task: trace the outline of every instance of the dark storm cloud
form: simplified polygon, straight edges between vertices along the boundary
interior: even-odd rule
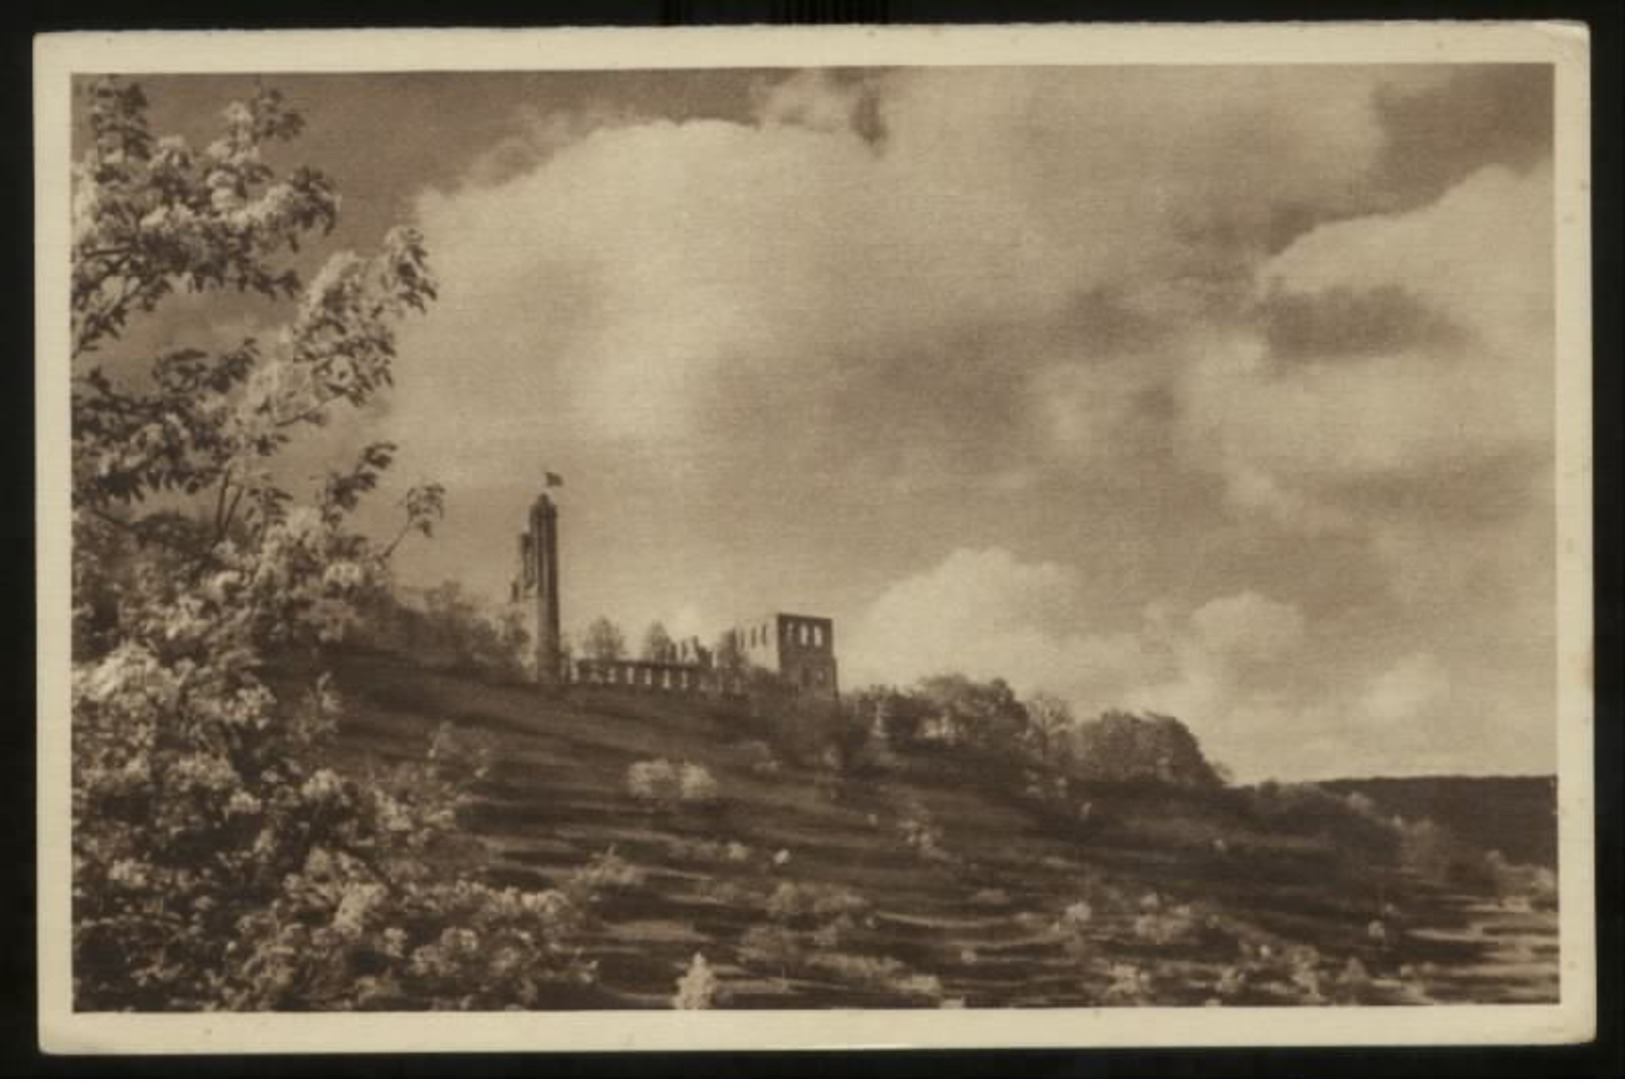
[[[1497,164],[1522,172],[1551,157],[1553,133],[1553,70],[1548,64],[1462,66],[1434,82],[1397,77],[1393,68],[1369,90],[1372,110],[1381,131],[1380,148],[1360,185],[1319,189],[1312,198],[1286,198],[1273,201],[1262,215],[1231,230],[1236,236],[1229,240],[1220,232],[1204,239],[1228,243],[1233,248],[1250,244],[1255,252],[1278,253],[1319,225],[1373,213],[1404,211],[1428,205],[1478,169]]]
[[[1012,378],[1011,356],[1020,354],[1022,344],[991,334],[967,333],[938,344],[885,356],[848,357],[824,374],[820,398],[833,425],[815,434],[822,455],[838,455],[889,477],[919,472],[918,484],[932,485],[1007,469],[1027,460],[1033,450],[1021,382]]]
[[[1367,517],[1427,524],[1435,529],[1446,527],[1479,527],[1511,522],[1526,514],[1531,505],[1550,501],[1550,449],[1544,446],[1507,449],[1490,457],[1475,459],[1468,458],[1371,476],[1340,484],[1338,495],[1346,506]]]
[[[1053,328],[1058,342],[1081,346],[1099,355],[1117,355],[1144,352],[1166,344],[1178,332],[1167,320],[1156,318],[1130,304],[1118,291],[1105,286],[1083,290],[1063,311]]]
[[[814,127],[839,127],[848,129],[872,148],[881,149],[886,141],[887,127],[880,103],[887,84],[897,69],[873,67],[869,68],[815,68],[801,69],[787,76],[781,71],[764,72],[751,84],[752,122],[758,124],[802,124]]]
[[[1364,291],[1340,286],[1312,293],[1274,292],[1259,305],[1258,312],[1272,356],[1280,363],[1352,359],[1388,355],[1406,350],[1449,349],[1460,347],[1467,337],[1464,329],[1398,285],[1385,285]]]
[[[1473,172],[1488,165],[1501,165],[1523,172],[1552,155],[1554,70],[1548,65],[1498,65],[1455,70],[1433,89],[1404,92],[1379,88],[1375,105],[1385,132],[1385,144],[1375,172],[1379,188],[1396,207],[1410,207],[1427,203]]]

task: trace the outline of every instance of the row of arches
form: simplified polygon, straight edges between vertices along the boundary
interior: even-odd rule
[[[676,692],[739,691],[740,680],[701,666],[650,662],[635,660],[593,660],[579,660],[575,666],[575,683],[582,684]]]

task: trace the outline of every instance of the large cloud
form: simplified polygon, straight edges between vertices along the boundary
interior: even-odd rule
[[[1362,698],[1361,705],[1370,717],[1387,723],[1424,722],[1429,714],[1438,711],[1450,697],[1451,684],[1448,672],[1431,653],[1419,652],[1401,659],[1371,681]]]
[[[523,442],[524,432],[497,424],[471,433],[410,398],[413,383],[502,417],[533,410],[603,438],[706,441],[716,430],[699,422],[768,408],[745,394],[767,383],[785,396],[830,401],[854,381],[884,383],[901,363],[917,381],[954,364],[974,337],[1019,370],[1093,360],[1088,334],[1032,336],[1023,329],[1066,322],[1080,297],[1108,286],[1132,312],[1186,318],[1229,293],[1281,213],[1338,202],[1375,159],[1383,142],[1372,90],[1400,76],[1347,69],[1334,72],[1227,69],[1198,74],[1161,69],[895,71],[860,83],[804,73],[761,91],[757,124],[620,119],[595,129],[549,121],[545,156],[525,172],[423,195],[417,209],[446,289],[442,303],[414,339],[411,358],[456,358],[454,372],[405,381],[398,409],[420,443],[433,440],[449,458],[477,458],[479,445]],[[913,412],[930,416],[936,404],[927,398]]]
[[[1265,770],[1313,771],[1312,764],[1284,762],[1269,741],[1289,699],[1296,701],[1297,690],[1285,677],[1305,656],[1309,628],[1297,606],[1251,591],[1215,598],[1190,611],[1163,600],[1149,604],[1136,628],[1079,630],[1092,624],[1083,606],[1082,578],[1076,569],[1052,562],[1024,562],[1006,549],[956,550],[935,566],[895,583],[877,599],[842,649],[856,661],[848,675],[853,680],[905,683],[937,673],[957,671],[978,679],[1005,678],[1023,695],[1045,690],[1066,697],[1085,715],[1114,707],[1174,713],[1191,723],[1214,755],[1253,776]]]
[[[855,662],[850,676],[859,681],[906,682],[953,669],[982,680],[1001,676],[1024,690],[1072,690],[1088,684],[1113,688],[1137,679],[1152,663],[1143,643],[1137,637],[1083,634],[1077,631],[1084,623],[1077,609],[1080,576],[1075,569],[1052,562],[1023,563],[1006,549],[994,548],[983,550],[956,550],[934,567],[889,586],[871,606],[842,650]]]
[[[1555,593],[1551,450],[1553,434],[1552,177],[1546,164],[1520,172],[1496,164],[1473,172],[1431,205],[1326,224],[1304,235],[1258,270],[1260,324],[1238,329],[1180,376],[1181,453],[1217,472],[1239,514],[1268,517],[1318,547],[1330,533],[1359,539],[1388,599],[1362,598],[1363,608],[1393,607],[1389,628],[1406,629],[1413,642],[1388,645],[1412,658],[1433,657],[1439,671],[1388,667],[1366,696],[1350,691],[1334,707],[1350,730],[1319,737],[1321,747],[1380,769],[1384,757],[1419,768],[1469,759],[1490,763],[1549,763]],[[1419,729],[1398,723],[1396,689],[1406,682],[1429,691],[1435,711]],[[1458,673],[1446,703],[1436,672]],[[1451,737],[1476,732],[1472,746],[1450,750]],[[1355,741],[1365,726],[1386,735],[1372,744]],[[1284,311],[1294,326],[1284,350],[1280,322]]]
[[[1246,504],[1281,498],[1288,514],[1360,512],[1355,483],[1405,474],[1427,480],[1512,454],[1541,455],[1551,440],[1552,307],[1551,176],[1544,167],[1522,175],[1494,166],[1478,172],[1424,209],[1339,222],[1314,229],[1259,269],[1265,332],[1239,331],[1187,370],[1181,398],[1190,452],[1221,465],[1236,497]],[[1484,258],[1487,243],[1496,245],[1495,258]]]
[[[1539,757],[1550,730],[1516,723],[1517,706],[1506,702],[1507,686],[1478,673],[1470,686],[1454,679],[1444,660],[1431,650],[1414,648],[1398,655],[1374,651],[1346,629],[1318,629],[1296,603],[1252,590],[1216,597],[1192,608],[1162,598],[1147,605],[1137,625],[1102,628],[1086,611],[1083,574],[1066,564],[1022,560],[1007,549],[955,550],[940,562],[894,583],[874,602],[842,645],[848,686],[870,682],[905,684],[937,673],[960,672],[977,679],[1005,678],[1024,696],[1041,690],[1061,695],[1084,717],[1111,707],[1173,714],[1191,725],[1211,757],[1228,765],[1242,779],[1514,769]],[[1357,649],[1371,660],[1348,665],[1344,654]]]

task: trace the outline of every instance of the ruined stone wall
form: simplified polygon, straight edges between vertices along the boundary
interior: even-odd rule
[[[625,660],[580,659],[574,662],[570,678],[576,685],[609,687],[630,690],[687,694],[730,694],[743,692],[743,678],[736,674],[724,674],[706,665]]]
[[[734,628],[744,658],[752,666],[771,672],[803,693],[832,699],[838,697],[838,672],[834,649],[833,620],[796,614],[775,613]]]
[[[563,656],[560,626],[560,569],[558,555],[558,506],[546,491],[530,505],[525,531],[518,536],[518,572],[512,584],[511,601],[533,646],[532,677],[541,684],[577,683],[680,692],[740,692],[743,674],[719,670],[714,654],[693,637],[677,643],[677,661],[668,662],[580,660],[571,665]],[[761,669],[773,674],[803,694],[832,699],[839,697],[833,621],[825,618],[775,612],[731,630],[747,669]]]
[[[828,619],[780,613],[777,618],[778,630],[778,674],[804,694],[831,699],[838,697],[838,678],[833,639],[833,621]]]
[[[778,641],[779,637],[779,624],[775,615],[768,615],[752,621],[738,625],[734,630],[740,652],[748,665],[777,673],[779,669]]]

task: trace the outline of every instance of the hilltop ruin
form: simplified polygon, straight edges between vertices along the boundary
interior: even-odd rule
[[[561,630],[559,536],[559,503],[545,490],[529,507],[525,529],[518,537],[518,572],[512,584],[511,601],[517,608],[533,648],[528,667],[533,680],[544,686],[599,685],[693,694],[741,692],[751,671],[766,671],[803,696],[832,700],[838,697],[838,667],[834,646],[834,621],[825,617],[777,612],[726,629],[710,647],[694,636],[677,642],[672,660],[571,658],[566,652]]]

